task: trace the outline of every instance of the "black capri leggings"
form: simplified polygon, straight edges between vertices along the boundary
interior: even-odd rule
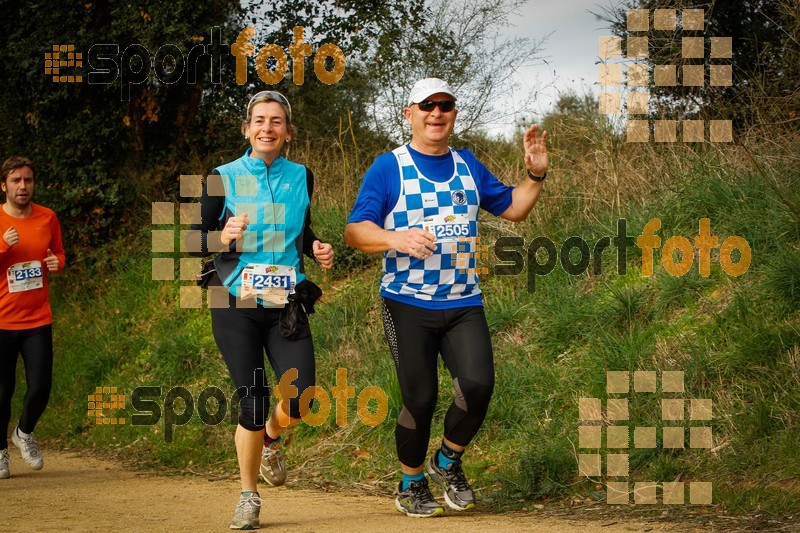
[[[0,330],[0,449],[7,449],[8,428],[11,416],[11,404],[15,386],[16,377],[15,373],[18,354],[22,355],[26,376],[27,390],[23,402],[23,409],[18,425],[22,432],[31,433],[44,412],[49,400],[52,382],[53,353],[52,324],[24,330]]]
[[[294,341],[281,336],[279,322],[281,309],[264,308],[260,306],[255,308],[237,308],[235,301],[231,296],[229,308],[211,308],[213,335],[230,373],[240,399],[239,424],[251,431],[262,430],[269,415],[271,389],[265,381],[264,351],[278,380],[290,369],[295,368],[299,375],[291,384],[297,388],[297,395],[289,400],[290,417],[301,419],[300,397],[305,389],[315,385],[315,364],[313,342],[311,336]]]
[[[454,443],[465,447],[477,433],[486,415],[494,386],[493,354],[488,327],[482,306],[440,310],[429,310],[383,298],[384,328],[396,368],[404,406],[398,417],[395,434],[399,460],[406,466],[417,467],[424,463],[431,431],[431,424],[438,397],[438,355],[440,352],[453,380],[455,395],[444,419],[444,436]]]

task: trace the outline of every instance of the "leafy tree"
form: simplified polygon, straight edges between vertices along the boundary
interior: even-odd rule
[[[133,206],[147,207],[139,196],[161,186],[159,182],[179,170],[197,133],[193,128],[204,89],[218,90],[210,78],[211,60],[198,59],[195,83],[190,83],[186,74],[177,79],[177,62],[164,58],[157,66],[163,81],[147,63],[163,45],[173,45],[186,56],[194,45],[209,43],[212,27],[221,26],[220,40],[231,32],[239,6],[234,0],[214,0],[198,4],[183,1],[122,3],[112,1],[51,3],[45,7],[38,3],[1,0],[0,7],[9,23],[0,40],[0,52],[4,56],[0,71],[8,82],[0,97],[0,112],[7,123],[0,133],[2,154],[22,154],[32,157],[39,167],[39,200],[54,207],[62,218],[68,242],[92,242],[115,231],[131,216]],[[60,83],[45,74],[45,56],[55,44],[72,45],[82,55],[83,67],[64,68],[60,74],[80,74],[84,77],[81,83]],[[123,84],[123,74],[135,72],[137,66],[145,75],[138,84]],[[89,50],[96,45],[111,59],[101,60]],[[107,75],[97,72],[103,67],[109,71]]]
[[[525,38],[502,40],[497,37],[502,27],[508,26],[513,16],[526,0],[436,0],[425,5],[424,15],[411,32],[386,31],[377,42],[373,60],[370,64],[370,74],[379,89],[379,96],[374,101],[372,112],[377,127],[396,137],[396,131],[406,132],[406,124],[399,112],[407,103],[407,96],[414,82],[423,77],[437,77],[447,80],[459,95],[459,119],[457,123],[458,133],[468,133],[512,116],[514,110],[504,110],[492,104],[516,89],[513,76],[519,68],[534,61],[539,53],[540,42],[535,43]]]
[[[371,0],[367,1],[345,0],[280,0],[268,3],[250,1],[245,5],[246,19],[258,29],[254,40],[257,49],[266,44],[275,44],[287,51],[295,40],[293,29],[298,26],[305,28],[304,39],[316,49],[325,42],[341,47],[345,57],[346,69],[344,77],[334,85],[325,85],[314,74],[311,57],[305,60],[305,78],[300,85],[293,80],[291,65],[282,81],[273,87],[290,97],[295,112],[300,138],[327,139],[338,135],[340,119],[347,117],[346,122],[351,123],[357,137],[364,144],[381,146],[389,142],[371,124],[370,110],[375,101],[379,86],[370,65],[374,62],[376,43],[388,34],[397,35],[413,32],[425,17],[424,0]],[[264,87],[254,71],[250,77],[253,90]]]
[[[422,0],[280,0],[268,3],[213,0],[199,4],[178,0],[172,2],[58,1],[43,9],[40,3],[0,0],[0,8],[10,23],[0,39],[0,73],[8,80],[0,98],[0,111],[7,122],[0,135],[2,153],[32,156],[39,168],[39,200],[54,207],[63,219],[67,238],[72,244],[93,243],[110,235],[133,219],[147,221],[148,202],[176,193],[179,174],[206,173],[216,164],[239,154],[245,144],[238,129],[243,103],[256,89],[277,88],[291,99],[302,139],[329,139],[339,134],[343,118],[362,149],[383,148],[398,129],[395,121],[411,83],[417,78],[434,75],[448,79],[463,96],[459,123],[469,130],[497,117],[488,104],[508,88],[512,71],[532,56],[534,48],[521,41],[496,42],[493,37],[522,0],[437,0],[430,4]],[[254,58],[248,58],[248,81],[240,83],[230,47],[247,25],[258,29],[251,41],[256,51],[269,42],[289,53],[296,25],[305,27],[304,40],[316,48],[323,43],[337,44],[346,55],[346,75],[335,85],[325,85],[314,75],[312,59],[306,57],[303,84],[294,83],[291,67],[279,84],[267,85],[256,76]],[[60,74],[84,75],[81,83],[55,82],[45,71],[45,55],[56,45],[74,45],[84,65],[66,68]],[[210,55],[198,54],[204,47],[214,47]]]
[[[349,115],[361,138],[369,133],[367,110],[375,92],[364,67],[370,46],[386,28],[402,28],[414,22],[423,2],[394,0],[317,2],[288,1],[244,6],[234,0],[215,0],[198,4],[184,1],[119,3],[108,0],[81,2],[58,2],[44,10],[39,3],[0,0],[0,9],[11,23],[0,39],[0,71],[9,82],[0,96],[0,109],[7,123],[0,136],[3,154],[26,154],[36,161],[40,170],[39,200],[53,206],[62,217],[69,242],[91,242],[113,233],[137,212],[145,219],[147,201],[175,192],[178,174],[205,173],[215,164],[238,154],[244,145],[237,128],[247,96],[265,85],[257,78],[253,59],[249,60],[249,83],[239,84],[229,47],[248,24],[260,29],[254,45],[275,44],[288,51],[295,26],[306,26],[306,43],[338,43],[348,56],[347,75],[335,86],[324,85],[314,75],[311,60],[307,60],[305,82],[297,86],[289,76],[274,87],[285,92],[293,102],[302,135],[322,139],[336,132],[341,117]],[[46,55],[54,44],[74,45],[74,51],[84,54],[82,67],[64,68],[61,74],[83,74],[82,83],[58,83],[44,73]],[[214,58],[191,56],[198,46],[216,45]],[[132,75],[136,83],[125,83]],[[163,54],[171,48],[177,54]]]

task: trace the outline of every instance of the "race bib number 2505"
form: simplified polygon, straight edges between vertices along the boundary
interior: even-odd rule
[[[451,214],[447,215],[438,215],[426,217],[423,222],[423,228],[428,232],[434,235],[437,241],[456,241],[460,238],[470,237],[470,230],[469,219],[466,214]]]

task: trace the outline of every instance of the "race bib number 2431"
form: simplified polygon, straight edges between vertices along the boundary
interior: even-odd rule
[[[256,296],[276,304],[284,304],[288,295],[293,292],[296,282],[296,271],[292,266],[255,264],[246,266],[242,275],[242,297],[246,298]]]

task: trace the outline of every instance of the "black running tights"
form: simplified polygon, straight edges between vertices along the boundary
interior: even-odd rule
[[[18,355],[21,354],[25,369],[27,389],[23,402],[23,409],[18,425],[23,433],[32,433],[37,423],[44,412],[49,400],[52,382],[53,353],[52,324],[24,330],[0,330],[0,449],[7,449],[8,429],[11,417],[11,406],[16,380],[16,367]]]
[[[403,402],[403,407],[398,418],[395,434],[399,460],[405,465],[414,468],[424,464],[431,431],[431,424],[438,398],[438,355],[440,352],[453,381],[454,398],[446,413],[444,421],[444,436],[455,444],[466,446],[477,433],[486,415],[494,386],[493,354],[488,327],[482,306],[442,310],[429,310],[383,298],[384,328],[396,368]]]

